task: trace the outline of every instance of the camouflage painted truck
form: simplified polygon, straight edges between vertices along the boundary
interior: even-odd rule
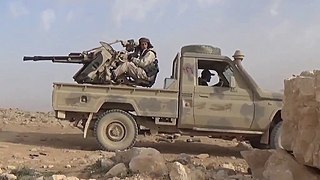
[[[170,77],[164,79],[164,87],[161,89],[122,85],[54,83],[52,98],[52,104],[57,118],[72,121],[83,130],[86,139],[88,132],[92,132],[103,149],[110,151],[130,149],[135,143],[140,125],[150,129],[151,133],[164,133],[168,134],[177,133],[189,136],[210,136],[230,140],[236,138],[242,140],[248,140],[254,146],[266,145],[272,148],[281,147],[281,118],[282,94],[269,92],[262,90],[245,70],[241,63],[244,57],[238,49],[233,56],[234,60],[222,55],[220,48],[204,45],[189,45],[181,48],[181,52],[177,53],[172,63],[172,72]],[[214,85],[204,86],[198,85],[201,70],[208,68],[219,83]]]

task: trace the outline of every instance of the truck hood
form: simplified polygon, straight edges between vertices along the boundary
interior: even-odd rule
[[[242,60],[236,60],[232,61],[235,63],[239,71],[243,76],[249,84],[259,99],[274,100],[278,101],[282,101],[283,99],[283,94],[281,93],[268,91],[261,88],[257,85],[253,79],[246,71],[243,67],[241,61]]]
[[[261,90],[258,90],[258,97],[259,95],[261,99],[268,99],[273,100],[282,101],[284,96],[282,93],[277,92],[269,91],[263,89],[259,89]]]

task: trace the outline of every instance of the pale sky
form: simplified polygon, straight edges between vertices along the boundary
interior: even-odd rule
[[[221,48],[222,54],[231,57],[236,49],[240,49],[245,55],[244,66],[260,86],[264,89],[278,91],[283,89],[283,80],[294,74],[300,74],[301,71],[319,69],[320,43],[320,1],[314,0],[261,0],[257,1],[251,0],[234,1],[230,0],[107,0],[54,0],[0,0],[0,55],[1,59],[0,70],[1,75],[0,82],[0,107],[5,108],[9,107],[40,111],[52,110],[51,104],[52,82],[73,82],[72,77],[81,66],[74,64],[60,64],[48,62],[22,62],[23,56],[44,55],[66,55],[72,52],[81,52],[99,46],[99,41],[111,42],[118,39],[137,39],[143,36],[149,38],[154,46],[160,62],[160,71],[154,88],[162,88],[165,77],[169,77],[171,72],[171,62],[182,46],[192,44],[207,44]]]

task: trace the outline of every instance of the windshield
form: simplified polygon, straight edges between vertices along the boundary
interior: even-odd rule
[[[234,73],[231,67],[229,66],[231,65],[228,65],[225,70],[224,72],[223,70],[223,74],[229,83],[230,85],[231,81],[231,77],[232,77]]]

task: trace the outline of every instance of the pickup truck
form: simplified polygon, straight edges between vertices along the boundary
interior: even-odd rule
[[[173,60],[171,77],[165,78],[163,88],[154,88],[134,87],[123,85],[106,85],[59,83],[53,83],[52,104],[56,118],[68,120],[81,127],[85,139],[91,131],[103,149],[109,151],[113,151],[130,149],[135,144],[140,126],[148,128],[152,134],[161,133],[170,134],[177,133],[188,136],[208,136],[230,140],[235,138],[248,141],[255,147],[281,148],[281,128],[282,124],[281,113],[283,94],[266,91],[261,89],[243,67],[241,63],[245,56],[237,49],[232,59],[221,54],[220,48],[209,45],[187,45],[182,47]],[[199,85],[200,71],[208,68],[213,76],[212,80],[216,80],[220,83],[206,86]]]

